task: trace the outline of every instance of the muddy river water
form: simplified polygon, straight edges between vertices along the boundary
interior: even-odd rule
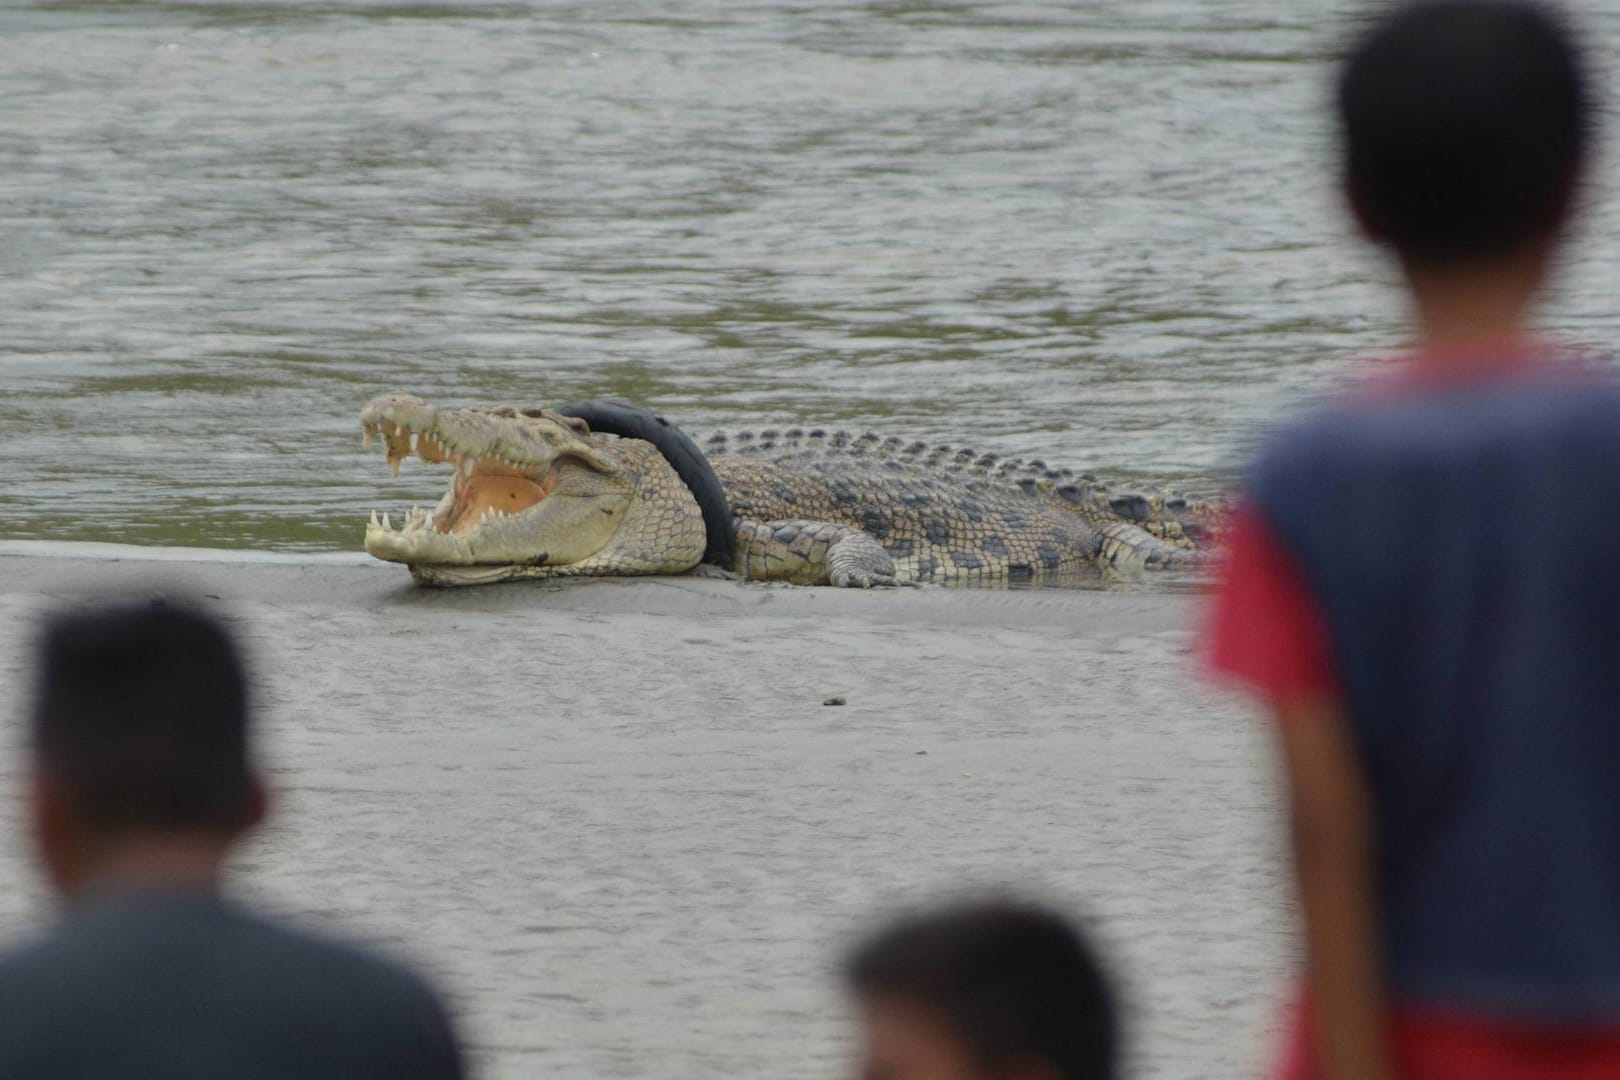
[[[425,500],[443,488],[420,472],[398,485],[357,447],[356,410],[372,393],[399,387],[441,400],[553,403],[609,393],[651,402],[694,431],[770,423],[839,425],[1041,456],[1067,465],[1202,487],[1230,476],[1244,449],[1279,408],[1337,385],[1349,357],[1393,341],[1397,324],[1379,263],[1349,248],[1329,173],[1325,63],[1360,5],[1328,0],[1090,0],[1078,3],[719,0],[587,2],[64,0],[0,5],[0,454],[0,537],[311,550],[357,549],[368,508]],[[1604,202],[1558,304],[1557,324],[1600,344],[1620,338],[1611,273],[1615,218]],[[1620,40],[1620,2],[1581,4],[1605,59]]]

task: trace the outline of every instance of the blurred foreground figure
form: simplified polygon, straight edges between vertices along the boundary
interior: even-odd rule
[[[863,1030],[862,1080],[1110,1080],[1117,1075],[1118,1033],[1111,995],[1099,967],[1076,930],[1059,917],[1039,909],[1011,903],[986,903],[949,908],[900,921],[861,946],[849,961],[846,975],[859,1003]]]
[[[1213,627],[1213,661],[1263,691],[1274,712],[1290,790],[1294,862],[1307,942],[1308,982],[1289,1075],[1340,1078],[1620,1078],[1620,566],[1608,541],[1620,531],[1620,392],[1607,376],[1535,338],[1531,314],[1571,215],[1594,121],[1586,76],[1570,32],[1548,8],[1505,0],[1436,0],[1399,7],[1358,42],[1341,75],[1338,100],[1349,203],[1365,235],[1393,255],[1405,276],[1417,341],[1357,394],[1283,429],[1253,466]]]
[[[265,793],[250,761],[246,685],[233,642],[214,621],[180,608],[148,604],[55,618],[44,629],[34,710],[28,815],[44,872],[67,906],[65,919],[51,934],[0,959],[0,1076],[10,1080],[158,1080],[385,1080],[449,1080],[463,1075],[457,1047],[441,1004],[418,979],[390,963],[281,927],[239,909],[218,894],[223,864],[235,844],[265,815]]]

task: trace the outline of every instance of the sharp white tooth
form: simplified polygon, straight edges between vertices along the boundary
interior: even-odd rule
[[[393,531],[393,527],[391,523],[390,516],[385,512],[382,518],[382,526],[385,531]]]
[[[463,458],[460,467],[463,475],[470,478],[473,474],[476,467],[476,460],[469,456]]]
[[[378,515],[376,511],[372,509],[368,526],[368,529],[373,530],[377,529],[380,527]]]

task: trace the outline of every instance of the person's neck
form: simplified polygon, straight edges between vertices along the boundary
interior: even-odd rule
[[[123,835],[107,844],[86,861],[76,879],[63,891],[69,903],[93,896],[130,892],[151,892],[212,895],[219,891],[228,844],[212,834],[168,833],[153,832]]]
[[[1480,262],[1439,266],[1406,264],[1404,268],[1414,304],[1417,327],[1416,361],[1424,366],[1451,366],[1479,355],[1481,348],[1521,342],[1532,336],[1534,305],[1547,275],[1549,250],[1539,246],[1515,254]]]

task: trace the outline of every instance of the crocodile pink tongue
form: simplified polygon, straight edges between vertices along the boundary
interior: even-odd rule
[[[538,482],[520,476],[479,474],[469,478],[457,476],[455,502],[443,520],[434,524],[440,532],[464,533],[474,528],[488,508],[504,514],[514,514],[533,507],[549,495],[556,485],[556,478],[553,474]]]

